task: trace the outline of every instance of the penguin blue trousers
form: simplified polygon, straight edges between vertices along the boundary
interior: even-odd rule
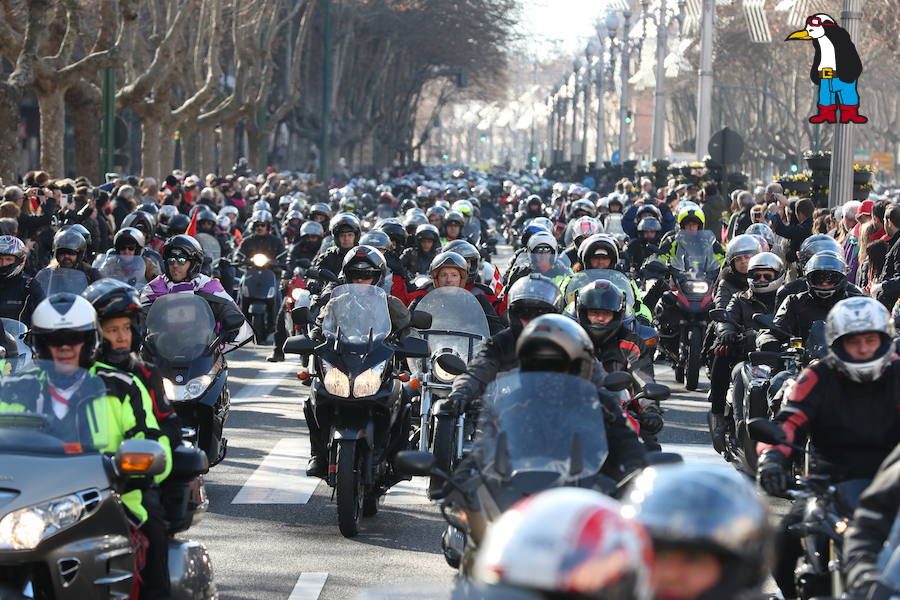
[[[845,83],[836,77],[829,79],[820,78],[819,87],[819,96],[818,101],[819,105],[830,106],[837,104],[848,106],[855,106],[859,105],[859,97],[857,91],[857,81],[855,80],[849,83]]]

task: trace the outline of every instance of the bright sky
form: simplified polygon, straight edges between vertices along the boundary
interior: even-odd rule
[[[598,17],[605,16],[609,0],[522,0],[522,20],[521,25],[524,31],[534,43],[529,45],[542,54],[552,52],[554,45],[559,45],[568,54],[573,54],[583,49],[586,39],[594,33],[593,24]]]

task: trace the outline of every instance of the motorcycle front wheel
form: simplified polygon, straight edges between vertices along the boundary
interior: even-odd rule
[[[361,454],[357,452],[357,440],[337,440],[336,479],[335,490],[339,530],[344,537],[350,538],[356,536],[359,532],[359,523],[362,510],[363,496],[362,474],[360,467],[362,463]]]
[[[455,432],[455,420],[451,415],[435,417],[431,451],[435,458],[435,466],[446,473],[450,473],[453,467]],[[429,494],[435,490],[439,490],[443,487],[444,479],[437,477],[431,477],[429,484]]]
[[[702,361],[702,354],[703,334],[702,330],[694,328],[688,333],[688,348],[687,363],[685,373],[685,388],[690,391],[695,391],[698,386],[700,369]]]

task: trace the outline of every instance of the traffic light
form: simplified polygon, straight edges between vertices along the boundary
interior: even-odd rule
[[[790,169],[791,173],[797,173],[798,171],[798,166],[795,162],[790,165]]]
[[[482,143],[487,141],[487,136],[483,134],[479,137],[480,142],[482,142]]]
[[[445,153],[442,154],[442,159],[445,161],[449,160],[449,154]]]
[[[529,159],[531,163],[536,163],[537,161],[537,156],[533,154],[531,154]]]
[[[628,125],[632,124],[633,120],[633,112],[630,110],[626,112],[625,123]]]

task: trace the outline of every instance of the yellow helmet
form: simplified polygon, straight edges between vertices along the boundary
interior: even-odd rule
[[[679,209],[677,216],[677,223],[680,227],[684,220],[691,217],[697,218],[700,221],[701,227],[705,226],[705,216],[702,210],[699,206],[694,205],[692,206],[685,206]]]

